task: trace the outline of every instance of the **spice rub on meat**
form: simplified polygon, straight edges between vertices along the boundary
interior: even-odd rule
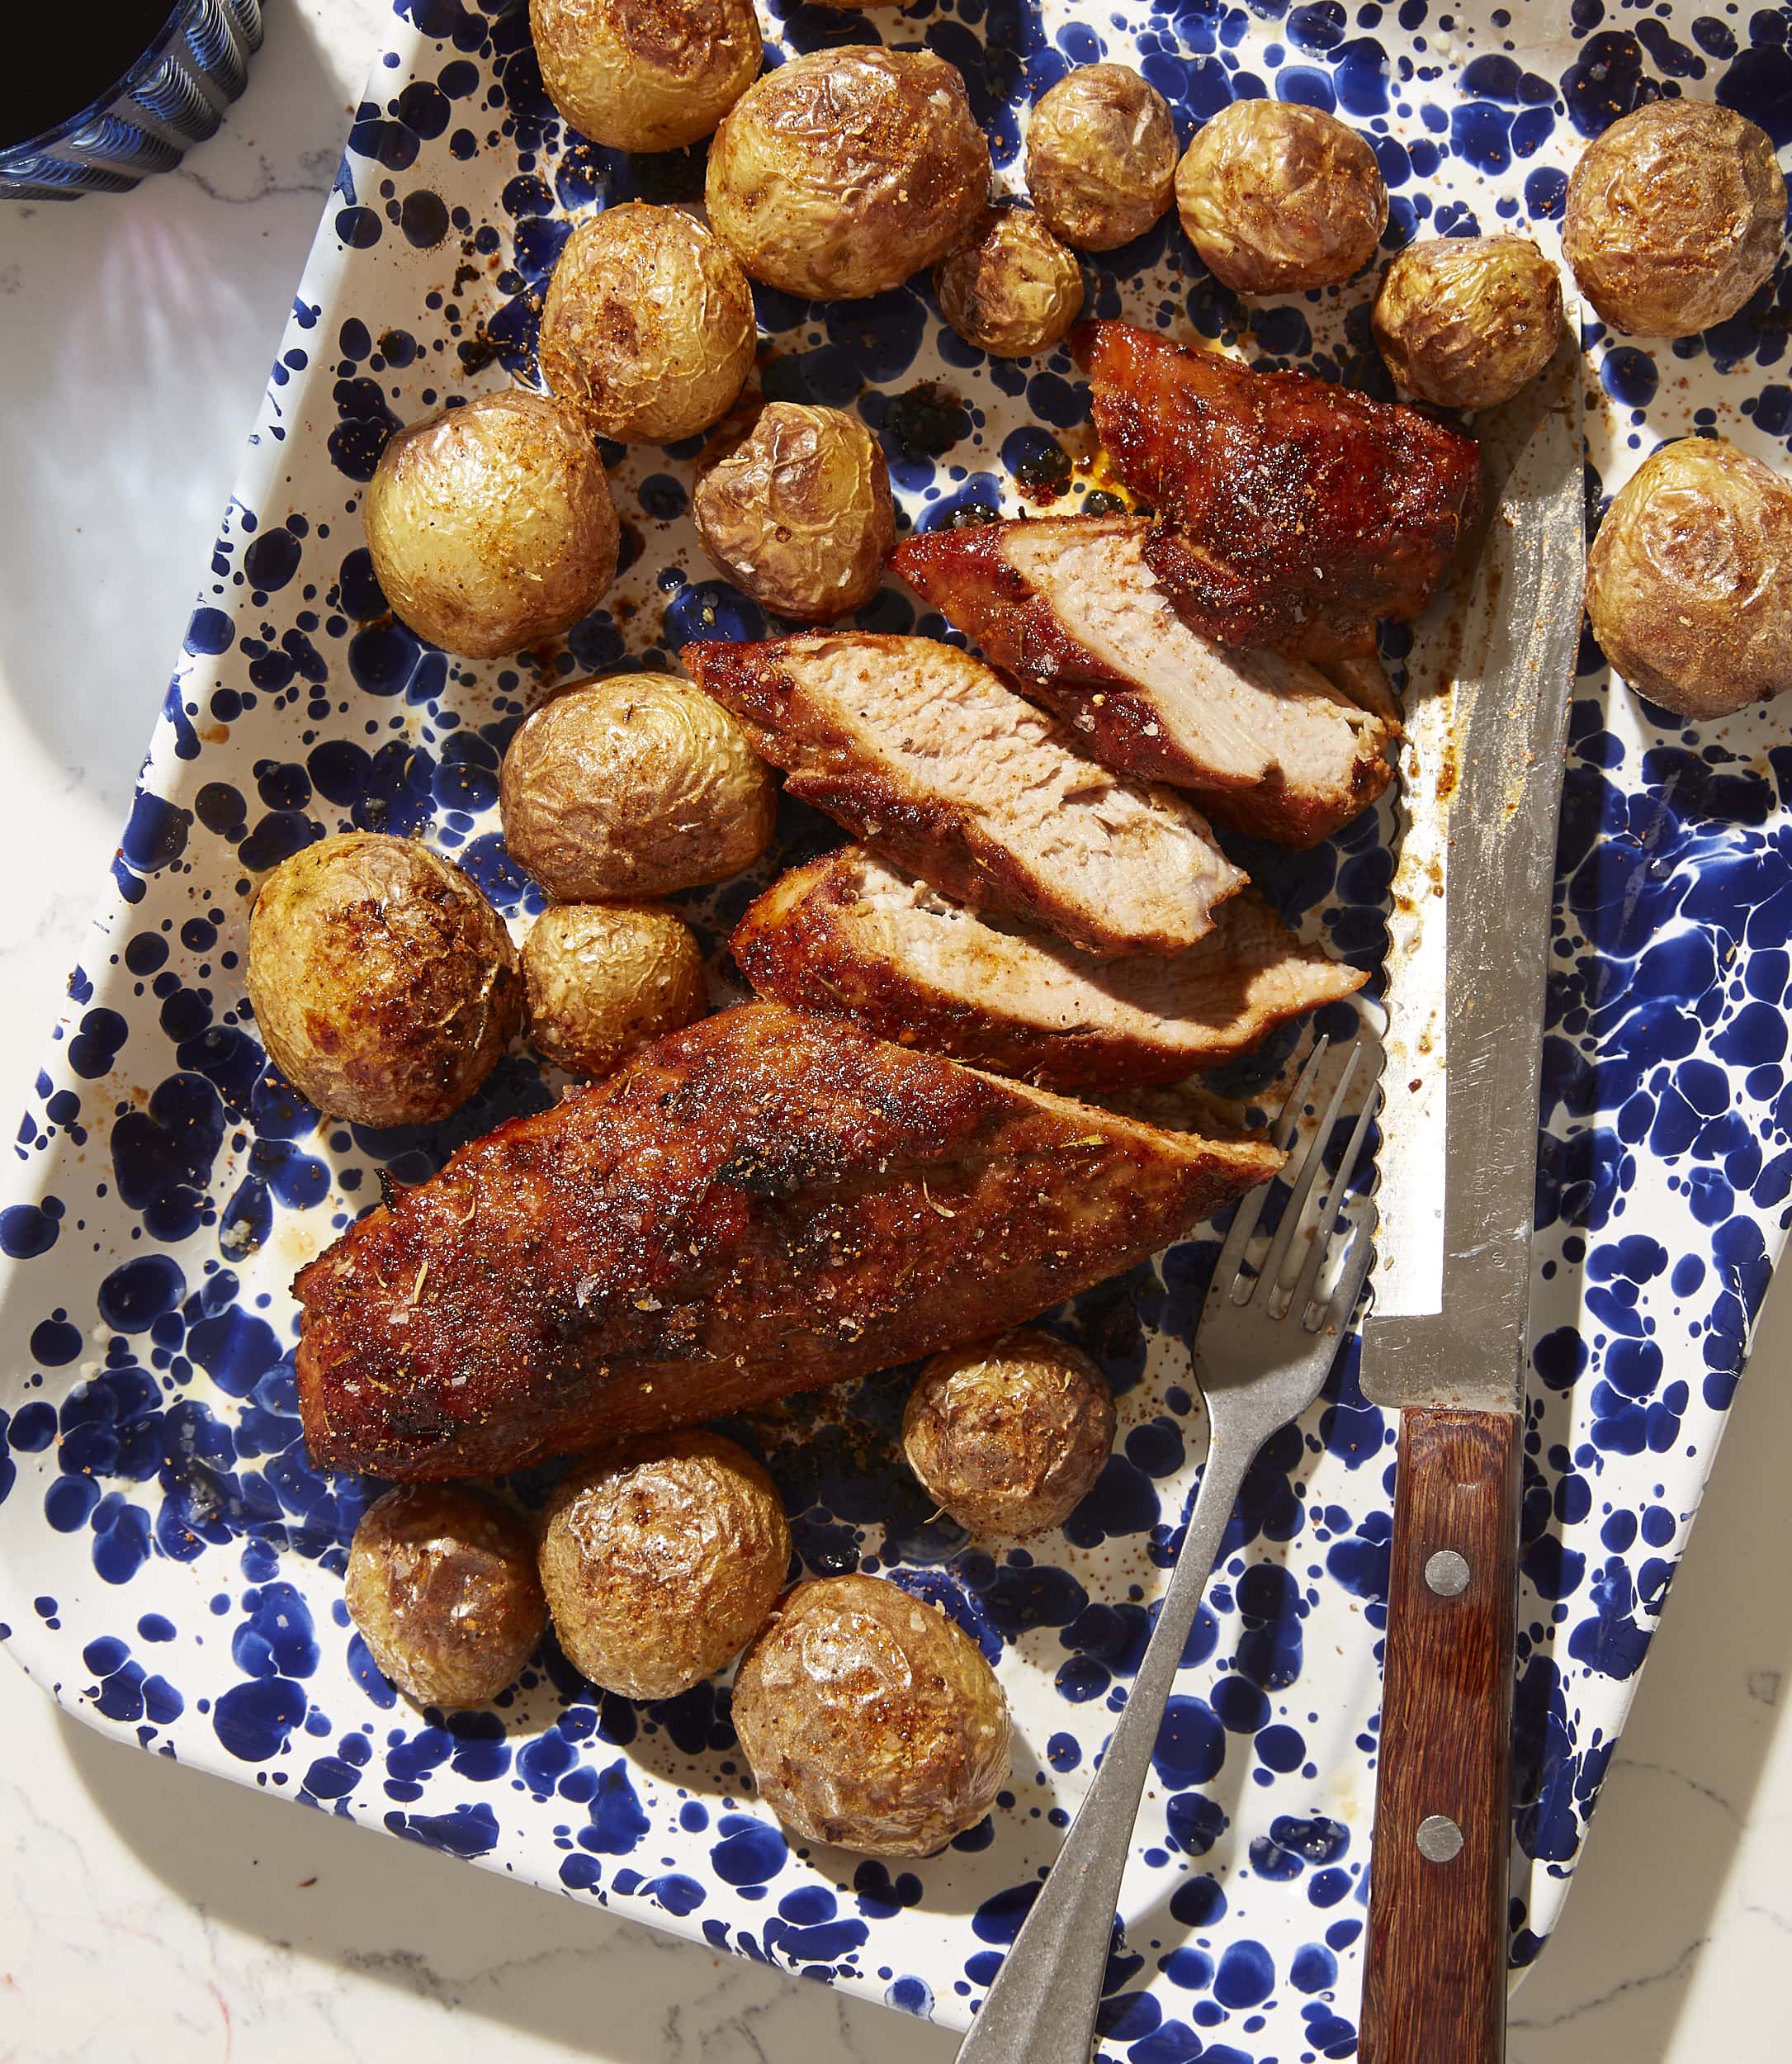
[[[1421,612],[1478,510],[1480,453],[1473,440],[1408,407],[1382,403],[1332,383],[1290,372],[1258,374],[1212,351],[1192,348],[1122,322],[1086,323],[1071,333],[1071,348],[1092,379],[1094,424],[1121,479],[1157,512],[1143,556],[1187,623],[1230,646],[1266,646],[1317,659],[1373,651],[1378,618],[1409,619]]]
[[[651,1047],[620,1074],[462,1148],[433,1179],[371,1210],[296,1280],[304,1315],[296,1371],[306,1440],[317,1465],[414,1481],[494,1475],[644,1428],[688,1424],[786,1394],[865,1374],[1013,1325],[1137,1262],[1274,1171],[1281,1157],[1269,1145],[1171,1133],[877,1040],[857,1028],[759,1002],[718,1014]]]

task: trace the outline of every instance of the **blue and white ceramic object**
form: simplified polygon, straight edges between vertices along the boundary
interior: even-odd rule
[[[659,1707],[595,1696],[551,1645],[513,1696],[442,1725],[395,1697],[352,1634],[342,1606],[345,1547],[368,1489],[310,1467],[295,1415],[293,1272],[377,1195],[380,1171],[412,1181],[504,1115],[555,1094],[520,1052],[442,1128],[379,1134],[321,1123],[268,1069],[244,1000],[248,897],[260,873],[323,833],[353,825],[417,835],[454,854],[520,926],[536,893],[508,863],[496,826],[496,767],[508,734],[545,682],[577,670],[655,664],[693,634],[753,637],[759,612],[717,581],[686,518],[695,446],[612,453],[630,561],[609,602],[542,663],[470,666],[423,646],[387,613],[362,545],[359,501],[397,421],[528,374],[538,293],[571,223],[615,199],[691,197],[688,160],[626,161],[568,135],[548,103],[513,0],[402,0],[394,49],[376,65],[125,828],[114,882],[77,972],[19,1139],[0,1365],[0,1617],[21,1664],[92,1724],[182,1760],[915,2012],[961,2025],[986,1986],[1085,1783],[1176,1545],[1205,1439],[1186,1343],[1214,1250],[1197,1238],[1054,1316],[1114,1380],[1123,1423],[1098,1489],[1061,1532],[1026,1552],[971,1544],[942,1522],[892,1458],[899,1375],[821,1397],[743,1430],[768,1455],[813,1573],[862,1566],[937,1598],[977,1636],[1005,1683],[1017,1716],[1013,1782],[990,1820],[938,1857],[900,1870],[789,1843],[753,1797],[720,1683]],[[1517,1716],[1513,1957],[1529,1962],[1554,1923],[1723,1425],[1792,1195],[1792,780],[1784,705],[1687,731],[1610,680],[1583,646],[1562,831],[1544,1082]],[[1348,1350],[1326,1399],[1252,1470],[1161,1741],[1103,2014],[1106,2051],[1138,2064],[1344,2057],[1352,2053],[1378,1702],[1394,1427],[1359,1398]],[[1393,196],[1390,247],[1416,234],[1512,226],[1554,246],[1567,169],[1586,137],[1640,98],[1717,97],[1792,141],[1787,12],[931,0],[866,17],[797,8],[773,23],[776,54],[832,40],[924,40],[962,65],[1007,187],[1031,101],[1071,64],[1135,59],[1166,94],[1184,135],[1232,97],[1269,92],[1332,107],[1374,138]],[[813,307],[762,293],[767,394],[853,406],[884,439],[907,523],[1016,505],[1014,476],[1081,496],[1086,395],[1063,356],[992,362],[943,329],[924,280],[863,304]],[[1590,508],[1664,437],[1718,431],[1783,467],[1792,415],[1785,273],[1735,320],[1700,338],[1657,347],[1587,334]],[[1233,343],[1259,363],[1295,364],[1387,390],[1367,340],[1371,282],[1242,308],[1194,259],[1172,218],[1091,277],[1095,310]],[[1370,964],[1380,945],[1391,818],[1373,812],[1308,855],[1251,845],[1241,856],[1291,920]],[[750,893],[730,883],[693,906],[712,942]],[[830,828],[787,808],[781,854],[813,850]],[[893,631],[916,622],[892,585],[863,614]],[[1222,1086],[1260,1087],[1289,1049],[1231,1072]]]
[[[262,42],[262,0],[176,0],[159,27],[144,41],[144,54],[103,98],[29,141],[0,151],[0,197],[26,201],[72,199],[84,193],[127,192],[149,174],[173,168],[190,145],[215,133],[227,107],[240,95],[246,83],[248,59]],[[24,64],[51,63],[50,33],[40,25],[38,48],[8,61]],[[79,34],[78,7],[70,16]]]

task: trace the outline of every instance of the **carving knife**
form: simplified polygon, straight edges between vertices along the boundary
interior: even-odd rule
[[[1510,1801],[1510,1718],[1515,1662],[1516,1557],[1545,972],[1565,736],[1582,609],[1585,556],[1580,368],[1572,311],[1563,348],[1530,387],[1477,425],[1484,459],[1482,537],[1418,625],[1408,671],[1403,828],[1392,889],[1374,1305],[1363,1332],[1362,1389],[1401,1414],[1359,2055],[1363,2064],[1494,2064],[1504,2055]]]

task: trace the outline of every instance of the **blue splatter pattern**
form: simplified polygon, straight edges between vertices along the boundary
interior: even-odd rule
[[[934,1857],[900,1868],[792,1843],[754,1799],[721,1681],[644,1707],[594,1692],[551,1640],[493,1710],[444,1717],[401,1702],[347,1622],[340,1576],[370,1487],[310,1468],[295,1408],[291,1276],[394,1181],[423,1180],[460,1143],[558,1088],[518,1052],[444,1125],[377,1132],[321,1117],[268,1067],[244,996],[245,912],[258,877],[318,836],[352,826],[424,837],[464,864],[519,929],[541,901],[505,854],[494,805],[504,746],[548,684],[583,670],[661,665],[684,637],[759,636],[765,619],[703,562],[686,513],[697,445],[607,452],[624,523],[624,572],[606,604],[551,648],[478,668],[425,646],[390,614],[362,542],[359,497],[397,423],[531,371],[540,294],[574,220],[617,200],[697,198],[702,151],[630,161],[566,134],[542,93],[518,0],[400,0],[396,49],[375,65],[185,641],[102,906],[17,1138],[0,1394],[0,1639],[65,1706],[149,1749],[923,2015],[962,2026],[1014,1938],[1138,1664],[1205,1446],[1186,1343],[1217,1247],[1200,1237],[1052,1316],[1109,1370],[1122,1418],[1113,1459],[1064,1530],[1028,1547],[972,1540],[934,1512],[896,1456],[906,1370],[731,1425],[769,1465],[807,1571],[879,1571],[943,1606],[999,1666],[1019,1721],[1014,1773],[992,1816]],[[1792,971],[1792,746],[1772,708],[1691,731],[1614,687],[1592,643],[1582,646],[1563,819],[1544,1061],[1518,1684],[1513,1959],[1528,1963],[1553,1924],[1728,1406],[1792,1198],[1792,1105],[1785,1010]],[[1388,1557],[1392,1427],[1357,1389],[1353,1345],[1313,1411],[1271,1441],[1250,1475],[1161,1734],[1102,2005],[1103,2055],[1140,2064],[1347,2057],[1353,2053]],[[1335,110],[1371,137],[1392,196],[1386,243],[1512,227],[1555,246],[1568,168],[1585,139],[1648,98],[1714,96],[1792,142],[1792,17],[1577,4],[1566,11],[1153,0],[1130,11],[1052,0],[929,0],[868,18],[773,0],[774,57],[841,40],[924,41],[966,69],[1004,187],[1018,186],[1027,108],[1074,64],[1135,60],[1170,101],[1183,138],[1233,97],[1276,95]],[[1066,357],[991,362],[943,329],[924,278],[862,304],[819,308],[760,291],[762,391],[855,408],[884,444],[907,528],[1024,505],[1076,508],[1094,491],[1085,396]],[[1702,336],[1648,348],[1588,326],[1588,520],[1663,436],[1719,432],[1782,466],[1792,432],[1785,267],[1742,312]],[[1202,272],[1171,219],[1090,272],[1092,306],[1387,393],[1365,322],[1372,281],[1245,306]],[[1240,843],[1240,856],[1292,921],[1366,966],[1381,950],[1392,813],[1384,807],[1308,854]],[[767,873],[685,900],[713,947]],[[943,631],[892,585],[858,619],[876,630]],[[832,828],[787,802],[778,864],[825,845]],[[1287,1037],[1216,1084],[1247,1096],[1267,1087],[1295,1043]],[[508,1486],[525,1507],[545,1495],[551,1469]]]

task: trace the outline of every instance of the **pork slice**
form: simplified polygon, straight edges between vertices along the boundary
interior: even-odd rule
[[[978,643],[986,657],[1027,694],[1057,712],[1096,757],[1129,774],[1189,789],[1216,821],[1285,843],[1307,846],[1328,836],[1378,794],[1392,776],[1387,753],[1400,727],[1388,708],[1369,709],[1309,663],[1270,651],[1239,651],[1203,636],[1182,621],[1144,559],[1150,524],[1141,518],[1047,518],[920,535],[903,545],[892,562],[901,577]]]
[[[1360,989],[1367,976],[1297,939],[1263,900],[1248,890],[1222,906],[1212,933],[1175,957],[1095,961],[1040,930],[976,916],[862,848],[849,846],[786,874],[749,908],[731,941],[734,956],[756,992],[802,1010],[848,1016],[875,1034],[1060,1089],[1111,1089],[1163,1083],[1249,1051],[1279,1025]]]
[[[1212,930],[1215,907],[1244,887],[1246,877],[1220,852],[1203,817],[1173,791],[1126,779],[1079,750],[1061,727],[1012,691],[985,664],[955,647],[924,638],[817,633],[756,644],[702,643],[684,646],[681,656],[701,685],[737,715],[760,754],[787,771],[789,792],[830,813],[858,838],[960,902],[1027,917],[1097,955],[1180,952]]]
[[[1225,1141],[1171,1132],[877,1040],[854,1026],[758,1002],[716,1015],[649,1048],[617,1075],[461,1148],[436,1177],[369,1211],[297,1278],[303,1321],[295,1368],[306,1443],[317,1465],[420,1481],[495,1475],[644,1429],[688,1424],[807,1388],[863,1375],[1026,1320],[1154,1253],[1279,1167],[1282,1157],[1261,1139]]]

